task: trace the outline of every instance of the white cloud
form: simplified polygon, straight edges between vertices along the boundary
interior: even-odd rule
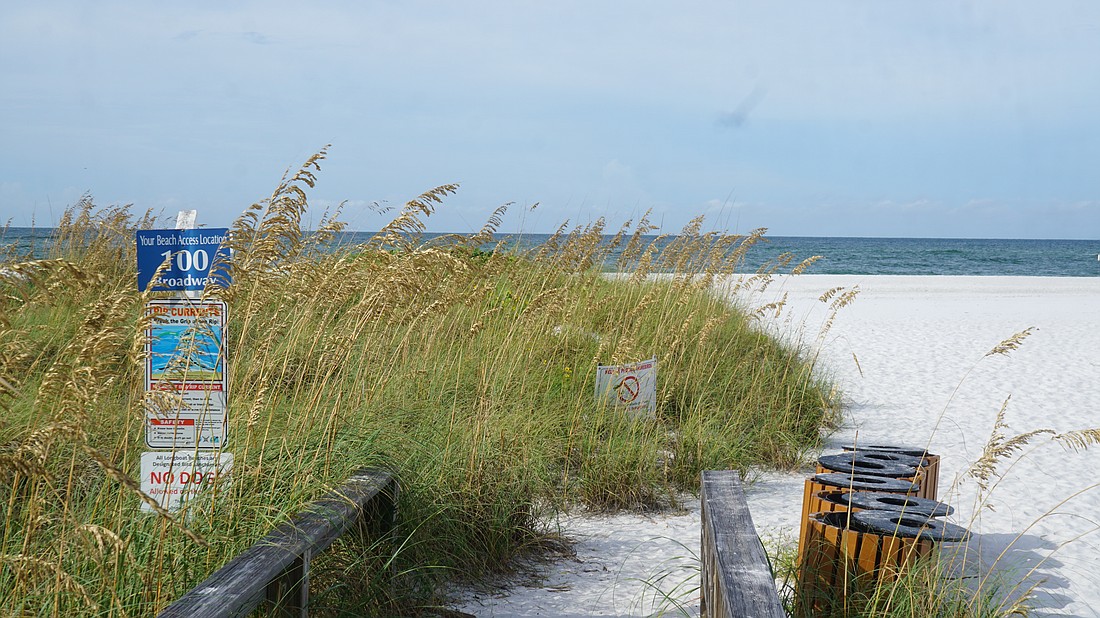
[[[71,185],[152,205],[187,199],[230,216],[270,191],[280,173],[329,140],[337,146],[321,177],[325,199],[405,198],[441,181],[470,181],[439,221],[481,223],[481,214],[508,200],[544,202],[543,219],[564,219],[577,209],[654,210],[677,227],[713,196],[735,191],[739,216],[814,221],[831,208],[839,224],[862,225],[863,210],[842,205],[890,200],[894,208],[923,197],[960,205],[974,195],[1003,197],[1018,189],[1061,204],[1091,201],[1100,192],[1093,171],[1085,169],[1100,134],[1094,111],[1100,103],[1100,5],[1087,2],[1042,3],[939,0],[924,3],[689,1],[675,5],[647,0],[630,4],[568,0],[561,2],[338,2],[307,6],[281,1],[168,5],[110,1],[8,4],[0,10],[0,57],[16,59],[0,67],[1,182],[23,181],[23,197],[0,203],[0,214],[21,211]],[[1094,211],[1058,207],[1086,218]]]

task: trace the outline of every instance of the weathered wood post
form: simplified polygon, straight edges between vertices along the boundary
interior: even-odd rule
[[[788,618],[778,596],[771,567],[752,521],[741,487],[740,479],[735,471],[703,471],[701,481],[702,528],[701,533],[702,589],[701,612],[703,617],[724,618]]]

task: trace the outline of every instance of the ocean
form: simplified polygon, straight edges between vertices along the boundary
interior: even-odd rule
[[[908,238],[796,237],[766,237],[748,252],[741,271],[753,273],[785,253],[794,254],[792,265],[814,255],[824,256],[806,272],[812,274],[1030,276],[1073,277],[1100,277],[1100,240],[950,239]],[[50,229],[8,228],[0,238],[0,247],[7,247],[3,260],[10,261],[12,256],[44,257],[49,240]],[[536,248],[550,237],[544,234],[500,234],[497,238],[522,250]],[[373,233],[349,232],[342,235],[339,242],[353,244],[365,242]],[[611,254],[605,268],[612,269],[618,255]],[[425,234],[426,240],[441,234]],[[646,237],[650,242],[657,237]]]
[[[795,252],[796,256],[824,255],[808,272],[820,274],[1013,276],[1058,276],[1081,277],[1100,276],[1100,241],[1068,240],[974,239],[777,237],[763,247],[753,248],[759,257],[773,258],[783,251]]]

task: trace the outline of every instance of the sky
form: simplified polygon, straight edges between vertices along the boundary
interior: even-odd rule
[[[444,183],[461,185],[427,222],[429,231],[475,232],[502,204],[511,203],[502,231],[539,232],[606,219],[611,230],[646,213],[665,232],[674,232],[702,214],[705,228],[741,234],[764,226],[770,235],[1100,239],[1100,4],[1091,0],[1051,2],[936,0],[918,2],[610,1],[600,0],[423,2],[418,0],[297,3],[267,0],[171,3],[45,1],[0,5],[0,224],[50,226],[86,192],[101,206],[128,204],[173,218],[180,209],[197,209],[199,224],[226,227],[250,205],[269,196],[285,173],[330,144],[310,200],[309,222],[342,202],[350,229],[372,231],[384,225],[407,200]]]

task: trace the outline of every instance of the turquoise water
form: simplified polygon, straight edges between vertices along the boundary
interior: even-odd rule
[[[765,237],[765,241],[750,249],[741,271],[754,272],[786,251],[794,254],[794,264],[813,255],[824,256],[807,273],[834,274],[1059,276],[1088,277],[1100,276],[1100,240],[938,239],[906,238],[781,237]],[[41,256],[48,242],[49,229],[9,228],[0,243],[15,247],[19,255],[34,253]],[[550,236],[541,234],[500,235],[523,248],[533,248],[546,241]],[[367,241],[372,233],[345,233],[339,242],[355,244]],[[617,256],[612,255],[606,268],[613,269]]]
[[[191,330],[189,325],[178,325],[158,324],[153,327],[153,337],[151,343],[150,370],[154,378],[159,378],[165,371],[172,360],[181,358],[185,355],[189,358],[185,366],[191,370],[202,370],[222,373],[220,343],[217,338],[218,333]]]
[[[773,257],[784,251],[793,251],[797,256],[820,255],[825,257],[814,264],[810,272],[822,274],[960,275],[1047,276],[1100,276],[1100,241],[1062,240],[942,239],[876,238],[794,238],[776,237],[763,247],[754,248],[755,257]]]

